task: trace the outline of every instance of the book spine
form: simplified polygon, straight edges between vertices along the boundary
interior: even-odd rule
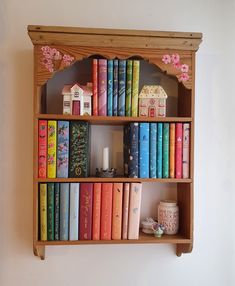
[[[140,123],[139,126],[139,150],[140,148],[139,157],[139,166],[140,168],[139,173],[139,177],[142,178],[149,178],[149,123]]]
[[[183,178],[189,178],[189,153],[190,147],[189,149],[190,141],[190,124],[188,123],[184,123],[183,126]]]
[[[118,115],[118,60],[114,60],[113,78],[113,115],[116,116]]]
[[[128,236],[128,239],[138,239],[139,237],[140,214],[141,199],[142,185],[141,183],[131,183],[130,192],[130,196],[129,215]]]
[[[56,152],[57,138],[56,134],[57,128],[57,121],[53,121],[49,120],[48,123],[48,146],[47,151],[48,151],[47,170],[47,177],[50,178],[56,178]]]
[[[101,183],[94,183],[93,198],[93,210],[92,229],[92,240],[100,240],[100,227],[101,209]]]
[[[169,123],[164,123],[163,126],[163,178],[169,178]]]
[[[157,162],[157,123],[150,123],[150,178],[156,178],[157,176],[157,170],[156,166]]]
[[[162,178],[162,165],[163,149],[163,125],[162,123],[158,123],[157,138],[157,176],[158,178]]]
[[[75,115],[80,115],[80,101],[76,100],[73,100],[72,105],[72,114]]]
[[[133,65],[133,61],[131,60],[127,60],[126,80],[126,116],[131,116],[131,103],[132,97],[131,99],[132,91],[132,80],[133,72],[132,74]]]
[[[105,59],[99,59],[98,62],[98,115],[103,116],[107,116],[107,60]]]
[[[119,67],[118,74],[119,72],[118,79],[118,116],[125,116],[125,107],[126,89],[126,60],[119,60]]]
[[[47,240],[47,184],[43,183],[44,184],[40,184],[40,190],[39,188],[40,196],[39,194],[40,198],[40,240],[45,241]]]
[[[69,239],[69,183],[61,183],[60,186],[60,240],[64,241]]]
[[[128,172],[129,156],[129,147],[130,139],[129,141],[130,137],[130,125],[124,125],[123,140],[123,152],[124,158],[123,156],[124,162],[124,175],[127,176],[128,176]]]
[[[79,228],[80,240],[91,240],[92,236],[92,212],[93,192],[93,183],[81,183],[80,186],[80,213],[79,218],[80,216]]]
[[[175,123],[170,123],[170,178],[175,178]]]
[[[102,183],[101,202],[101,229],[100,236],[101,240],[111,240],[111,236],[112,216],[112,200],[113,184],[111,183]]]
[[[129,206],[129,202],[130,184],[128,183],[124,183],[124,187],[123,202],[123,209],[122,226],[122,239],[127,239],[128,235],[128,224]]]
[[[79,228],[79,183],[70,183],[70,204],[69,217],[70,215],[69,222],[69,240],[78,240],[79,236],[78,230]]]
[[[121,183],[114,183],[113,186],[113,199],[112,218],[112,239],[116,240],[120,240],[121,238],[122,228],[122,207],[123,189],[123,184]]]
[[[93,70],[92,68],[93,76],[93,86],[92,84],[93,92],[93,114],[94,116],[98,116],[98,61],[97,59],[93,59]]]
[[[113,60],[108,60],[108,82],[107,80],[108,84],[108,116],[112,116],[113,114]]]
[[[55,231],[54,229],[55,235],[55,240],[59,240],[60,238],[60,183],[55,183]]]
[[[39,120],[38,140],[38,177],[41,178],[46,178],[47,176],[47,121],[45,120]]]
[[[130,123],[130,128],[129,141],[130,139],[129,148],[129,158],[128,167],[129,177],[134,178],[138,178],[139,174],[139,123]]]
[[[71,99],[71,95],[63,95],[63,114],[72,114],[72,110],[71,103],[72,105]]]
[[[131,106],[132,114],[133,117],[137,117],[138,115],[138,105],[139,87],[139,79],[140,61],[138,60],[134,60],[133,63],[133,74],[132,97],[132,102]]]
[[[57,147],[57,177],[60,178],[68,178],[68,170],[69,150],[69,121],[58,121],[58,128],[57,135],[58,133],[57,142],[58,140]]]
[[[183,134],[182,127],[182,123],[176,123],[176,143],[175,158],[176,178],[182,178],[182,132]]]
[[[54,183],[48,183],[47,186],[47,238],[49,241],[53,241],[54,239]]]

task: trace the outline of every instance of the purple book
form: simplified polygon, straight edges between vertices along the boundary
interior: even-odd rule
[[[99,59],[98,62],[98,115],[101,116],[107,116],[107,60],[105,59]]]
[[[68,168],[69,148],[69,121],[58,121],[58,127],[57,152],[57,177],[60,178],[68,178]]]

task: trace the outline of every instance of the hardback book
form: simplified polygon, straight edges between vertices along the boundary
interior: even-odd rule
[[[141,183],[131,183],[130,190],[130,196],[129,213],[128,232],[128,239],[138,239],[139,237],[140,214],[141,201],[142,185]]]
[[[39,124],[38,141],[38,177],[41,178],[46,178],[47,176],[47,120],[39,120]]]
[[[163,123],[163,164],[162,168],[163,178],[169,178],[169,123]]]
[[[162,178],[162,166],[163,150],[163,125],[162,123],[158,123],[157,138],[157,178]]]
[[[81,183],[80,186],[80,205],[79,226],[79,232],[80,240],[91,240],[92,238],[92,213],[93,193],[93,183]]]
[[[182,123],[176,123],[176,143],[175,156],[175,160],[176,178],[182,178],[182,144],[182,139],[183,141],[182,135],[183,137]]]
[[[80,101],[77,100],[73,100],[72,103],[72,114],[75,115],[80,115]]]
[[[117,116],[118,114],[118,60],[114,60],[113,65],[114,63],[113,70],[113,116]]]
[[[183,126],[183,178],[189,178],[189,153],[190,147],[189,149],[190,143],[190,124],[188,123],[184,123]]]
[[[93,115],[96,116],[98,115],[98,61],[97,59],[93,59],[93,67],[92,71],[93,73],[92,78],[93,76],[93,82],[92,86],[93,90]]]
[[[100,240],[100,228],[101,210],[101,183],[94,183],[93,190],[93,212],[92,217],[93,215],[92,224],[92,240]]]
[[[129,177],[134,178],[138,178],[139,174],[139,123],[135,122],[137,123],[130,123],[130,132],[129,137],[130,135],[129,142],[129,154],[128,167]]]
[[[98,62],[98,115],[103,116],[107,116],[107,60],[105,59],[99,59]]]
[[[113,114],[113,60],[108,60],[108,78],[107,82],[108,88],[108,116],[112,116]]]
[[[57,121],[51,120],[49,120],[48,123],[48,137],[47,144],[48,142],[47,152],[48,156],[47,161],[47,177],[50,178],[56,178],[56,155],[57,137]]]
[[[170,158],[170,178],[175,178],[175,123],[170,123],[170,156],[169,154]]]
[[[47,238],[49,241],[53,241],[54,239],[54,198],[55,196],[54,183],[48,183],[47,186]]]
[[[150,178],[156,178],[157,176],[157,123],[150,123]]]
[[[119,60],[118,78],[118,116],[125,116],[125,108],[126,90],[126,60]]]
[[[60,186],[60,240],[61,240],[65,241],[69,239],[69,183],[61,183]]]
[[[55,227],[54,234],[55,240],[60,240],[60,183],[55,183],[55,205],[54,209],[55,213]]]
[[[139,177],[142,178],[149,178],[149,123],[139,123]]]
[[[46,183],[42,183],[41,182],[39,191],[40,203],[40,240],[45,241],[47,240],[47,185]]]
[[[133,118],[138,116],[138,105],[139,87],[139,79],[140,61],[138,60],[134,60],[133,63],[133,74],[132,91],[132,101],[131,108]]]
[[[80,121],[71,121],[70,124],[70,140],[69,163],[69,176],[70,178],[81,177],[88,177],[89,173],[89,126],[88,122]]]
[[[133,65],[133,61],[131,60],[127,60],[126,77],[126,110],[125,115],[127,116],[131,116],[131,110],[132,92],[132,81],[133,71],[132,73]]]
[[[120,240],[122,236],[122,210],[123,190],[123,183],[113,183],[113,199],[112,206],[113,204],[112,211],[112,239],[116,240]]]
[[[128,237],[128,225],[129,207],[129,199],[130,187],[130,183],[124,183],[123,198],[123,208],[122,225],[122,239],[127,239]]]
[[[70,183],[70,198],[69,203],[70,201],[69,218],[69,240],[78,240],[79,238],[79,231],[78,233],[79,227],[79,183]]]
[[[57,177],[60,178],[68,178],[69,149],[69,121],[58,121],[57,138]]]
[[[113,183],[102,183],[101,202],[101,231],[100,236],[101,240],[111,240],[111,236],[112,218],[112,201],[113,187]]]
[[[129,161],[129,157],[130,145],[129,147],[130,139],[130,125],[128,124],[129,125],[124,125],[123,130],[124,130],[123,135],[123,152],[124,158],[123,156],[124,162],[124,175],[127,176],[128,176],[129,173],[128,168]]]

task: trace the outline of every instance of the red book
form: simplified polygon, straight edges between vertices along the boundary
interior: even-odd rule
[[[38,141],[38,177],[41,178],[46,178],[47,174],[47,121],[45,120],[39,120],[39,124]]]
[[[114,183],[113,186],[113,200],[112,219],[112,239],[119,240],[121,239],[121,235],[122,219],[122,206],[123,188],[123,183]]]
[[[113,184],[111,183],[102,183],[101,203],[101,231],[100,236],[101,240],[111,240],[112,217],[112,202]]]
[[[129,200],[130,184],[128,183],[124,183],[124,187],[123,202],[123,209],[122,226],[122,239],[127,239],[128,229],[128,222],[129,204]]]
[[[80,101],[73,101],[72,110],[72,114],[75,115],[80,115]]]
[[[101,116],[107,116],[107,60],[105,59],[99,59],[98,62],[98,115]]]
[[[93,114],[91,115],[97,116],[98,114],[98,61],[97,59],[93,59],[93,86],[92,84],[93,90]]]
[[[176,178],[182,178],[182,143],[183,137],[182,139],[183,134],[182,123],[176,123],[176,128],[175,135],[176,133],[176,138],[175,143],[176,141],[175,156],[175,168]]]
[[[92,239],[95,240],[100,240],[100,224],[101,206],[101,183],[94,183],[93,190],[93,214],[92,233]]]
[[[93,183],[81,183],[80,186],[80,207],[79,226],[80,240],[91,240],[92,226],[92,207],[93,187]]]

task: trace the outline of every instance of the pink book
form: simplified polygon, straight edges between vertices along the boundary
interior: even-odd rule
[[[122,206],[123,188],[123,183],[114,183],[113,186],[113,200],[112,219],[112,239],[116,240],[120,240],[121,239],[122,215]]]
[[[176,178],[182,178],[182,140],[183,132],[182,127],[182,123],[176,123],[176,140],[175,157],[175,161],[176,167],[175,165]]]
[[[101,116],[107,116],[107,60],[105,59],[99,59],[98,62],[98,115]]]
[[[92,239],[95,240],[100,240],[100,224],[101,206],[101,183],[94,183],[93,190],[93,214],[92,233]]]
[[[190,124],[188,123],[184,123],[183,126],[183,178],[189,178],[189,156],[190,134]]]
[[[80,115],[80,101],[73,101],[72,112],[73,115]]]
[[[129,214],[128,234],[128,239],[138,239],[139,237],[140,214],[141,198],[142,188],[142,184],[140,183],[131,183],[130,190],[130,195]]]
[[[97,59],[93,59],[93,86],[92,84],[93,92],[93,97],[92,95],[93,101],[93,114],[91,115],[97,116],[98,114],[98,70],[97,72],[98,68],[98,61]]]
[[[122,239],[127,239],[128,229],[128,221],[129,203],[129,194],[130,184],[128,183],[124,183],[124,187],[123,202],[123,210],[122,227]]]
[[[45,120],[39,120],[39,124],[38,141],[38,177],[41,178],[46,178],[47,174],[47,121]]]
[[[113,183],[102,183],[101,202],[101,231],[100,236],[101,240],[111,240],[112,217],[112,197],[113,187]]]

